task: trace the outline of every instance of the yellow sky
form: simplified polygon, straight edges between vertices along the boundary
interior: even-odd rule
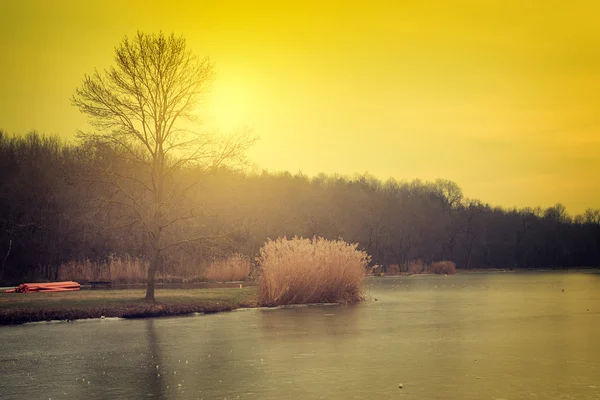
[[[85,118],[71,105],[69,100],[85,73],[111,66],[113,49],[123,37],[139,31],[183,34],[196,55],[212,57],[217,69],[217,77],[201,111],[206,127],[227,131],[248,124],[262,138],[249,155],[260,168],[315,174],[319,172],[349,174],[369,172],[381,179],[446,178],[456,181],[467,196],[505,207],[565,204],[572,214],[600,205],[600,1],[423,0],[350,2],[220,1],[106,1],[102,2],[7,0],[0,2],[0,128],[16,134],[33,130],[69,137],[78,129],[90,129]]]

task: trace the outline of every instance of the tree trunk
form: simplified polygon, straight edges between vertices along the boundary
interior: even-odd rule
[[[1,282],[4,274],[4,273],[6,262],[10,254],[12,246],[12,239],[9,239],[8,249],[0,265],[0,280]]]
[[[468,270],[472,269],[471,268],[471,261],[472,257],[473,247],[474,246],[470,245],[466,248],[465,253],[465,268]]]
[[[160,257],[160,231],[155,235],[155,239],[152,247],[152,251],[148,270],[147,287],[145,301],[150,302],[155,302],[155,278],[156,272],[158,268]]]
[[[161,240],[160,242],[162,227],[161,229],[162,218],[164,175],[163,171],[164,163],[164,155],[162,142],[159,142],[157,153],[153,161],[153,181],[155,186],[154,199],[154,208],[153,223],[155,224],[153,228],[153,237],[150,261],[148,272],[147,289],[145,301],[150,302],[155,302],[155,276],[159,264],[161,248]],[[157,131],[157,138],[162,136]]]

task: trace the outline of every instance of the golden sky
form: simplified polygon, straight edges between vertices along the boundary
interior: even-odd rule
[[[212,58],[218,74],[200,112],[206,127],[228,131],[248,124],[261,139],[249,154],[254,163],[271,171],[287,170],[313,175],[319,172],[349,174],[368,172],[382,179],[447,178],[457,182],[467,196],[505,207],[565,204],[571,213],[579,213],[589,206],[600,207],[600,1],[433,0],[366,1],[117,1],[5,0],[0,3],[0,128],[12,133],[24,133],[31,130],[71,137],[77,129],[90,130],[85,118],[69,102],[84,74],[111,66],[113,50],[123,37],[139,31],[183,34],[194,53]]]

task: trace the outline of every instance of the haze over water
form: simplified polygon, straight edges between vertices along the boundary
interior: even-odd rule
[[[367,282],[369,301],[353,306],[323,306],[285,309],[245,310],[215,315],[139,320],[94,320],[69,323],[46,323],[0,328],[0,396],[4,399],[39,398],[68,398],[259,399],[600,399],[600,275],[593,273],[499,273],[493,274],[462,274],[447,277],[435,276],[370,278]]]

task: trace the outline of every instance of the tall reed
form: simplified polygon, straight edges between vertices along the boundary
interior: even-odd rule
[[[257,260],[259,269],[261,275],[259,285],[259,301],[262,305],[269,306],[288,304],[300,304],[326,302],[355,302],[363,299],[361,288],[361,284],[366,274],[366,268],[370,260],[366,252],[357,249],[358,244],[349,244],[341,240],[329,240],[318,238],[309,239],[294,237],[293,239],[281,238],[274,240],[269,240],[260,250],[260,255]]]
[[[426,267],[425,263],[420,259],[416,260],[413,260],[408,262],[407,267],[407,272],[410,274],[421,274],[426,273],[427,265]]]
[[[450,261],[437,261],[439,262],[434,262],[430,265],[427,268],[428,273],[439,274],[456,274],[456,267],[454,262]]]
[[[146,281],[147,273],[147,264],[144,260],[126,255],[119,257],[111,254],[106,262],[93,262],[88,259],[74,261],[70,261],[61,265],[58,272],[58,280],[73,280],[78,282],[101,281],[110,281],[118,283],[142,283]]]
[[[235,254],[225,259],[214,260],[206,269],[203,274],[204,279],[208,281],[216,281],[220,282],[231,281],[242,281],[247,280],[251,270],[251,263],[248,257],[241,254]]]

